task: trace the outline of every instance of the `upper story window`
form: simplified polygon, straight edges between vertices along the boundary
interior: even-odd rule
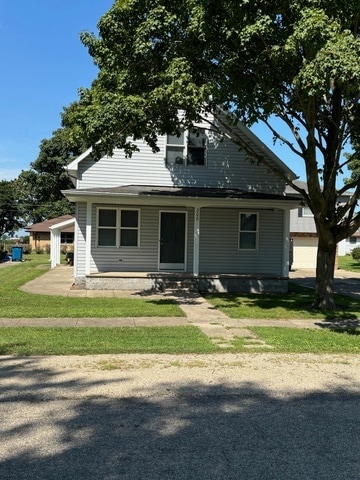
[[[99,208],[98,211],[97,234],[97,246],[128,247],[139,247],[139,210],[135,209],[123,209]]]
[[[310,208],[306,206],[305,206],[301,208],[301,216],[304,217],[313,217],[313,214]]]
[[[179,137],[175,135],[167,135],[166,154],[166,163],[169,165],[206,165],[206,137],[204,129],[197,129],[195,130],[187,130],[181,133]]]
[[[239,250],[256,250],[258,246],[258,213],[240,213],[239,218]]]

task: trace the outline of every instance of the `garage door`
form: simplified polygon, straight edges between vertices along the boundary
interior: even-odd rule
[[[317,238],[311,237],[295,237],[293,240],[293,263],[292,268],[294,269],[309,268],[314,269],[316,268],[317,246],[318,241]]]

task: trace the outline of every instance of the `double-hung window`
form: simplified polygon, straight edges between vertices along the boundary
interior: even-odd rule
[[[126,209],[98,208],[97,235],[97,245],[100,247],[106,246],[119,247],[139,247],[139,210],[135,209]]]
[[[188,130],[181,132],[180,136],[174,135],[167,135],[166,154],[166,163],[169,165],[206,165],[206,137],[204,129],[194,129],[192,130]]]
[[[256,250],[258,247],[258,213],[247,213],[243,212],[239,214],[239,250]]]

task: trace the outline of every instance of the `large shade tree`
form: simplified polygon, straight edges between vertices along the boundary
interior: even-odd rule
[[[211,112],[217,120],[217,127],[260,163],[266,164],[266,159],[251,151],[232,127],[240,120],[250,126],[255,122],[262,122],[272,133],[274,138],[306,165],[307,192],[283,178],[302,195],[313,213],[319,240],[317,261],[315,306],[325,310],[335,308],[333,296],[333,280],[337,243],[354,232],[360,226],[360,215],[355,211],[360,192],[359,178],[338,187],[339,174],[350,159],[343,156],[344,146],[359,145],[360,123],[360,43],[359,36],[360,2],[356,0],[166,0],[117,0],[99,22],[99,35],[83,32],[81,39],[100,70],[90,89],[81,89],[79,101],[64,110],[63,123],[72,128],[73,135],[79,135],[94,148],[95,155],[112,154],[115,147],[122,147],[130,154],[134,146],[132,141],[142,137],[156,150],[157,134],[177,131]],[[350,191],[348,202],[339,204],[339,197]],[[180,122],[177,115],[179,109],[185,112]],[[284,174],[269,166],[282,179]]]
[[[40,146],[39,154],[36,160],[32,162],[29,170],[23,171],[21,173],[16,181],[18,193],[18,197],[22,207],[22,214],[27,224],[35,223],[66,214],[73,214],[74,210],[73,205],[68,202],[60,191],[73,187],[65,169],[66,165],[74,158],[81,153],[84,147],[83,143],[75,144],[71,141],[64,128],[58,128],[53,134],[51,138],[42,140]]]

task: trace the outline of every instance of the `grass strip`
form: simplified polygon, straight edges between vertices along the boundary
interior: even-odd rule
[[[133,327],[111,328],[91,327],[65,328],[59,327],[55,328],[39,327],[6,327],[0,329],[0,355],[26,356],[37,355],[75,355],[98,354],[145,353],[164,353],[171,354],[194,353],[210,353],[219,352],[219,348],[212,344],[208,337],[195,326],[179,326],[177,327]]]
[[[272,346],[271,352],[282,353],[313,353],[318,354],[333,353],[360,354],[360,328],[354,328],[334,330],[328,329],[302,329],[282,327],[251,327],[249,329],[268,344]],[[242,338],[233,340],[235,349],[242,344]]]
[[[342,256],[338,257],[338,268],[343,270],[355,272],[360,273],[360,262],[355,261],[352,257],[351,255],[344,255],[346,256]]]

